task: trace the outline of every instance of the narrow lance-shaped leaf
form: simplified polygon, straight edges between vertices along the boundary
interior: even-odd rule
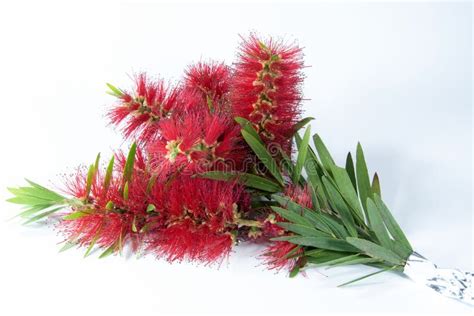
[[[355,171],[354,164],[351,153],[349,152],[346,158],[346,161],[345,168],[353,186],[357,194],[357,187],[356,176]]]
[[[146,191],[146,193],[150,193],[151,191],[151,190],[155,184],[157,179],[157,174],[155,173],[154,175],[153,173],[149,180],[147,184]]]
[[[280,185],[284,186],[283,178],[279,170],[275,160],[273,158],[263,145],[253,136],[246,131],[242,129],[241,132],[244,138],[248,144],[252,149],[260,160],[274,177]]]
[[[39,214],[31,218],[24,223],[24,225],[31,224],[29,223],[35,222],[43,218],[47,217],[56,212],[62,209],[64,207],[59,207]]]
[[[96,157],[96,159],[94,165],[94,174],[97,174],[99,166],[101,154],[100,153],[100,151]]]
[[[366,275],[350,281],[342,284],[340,285],[337,286],[339,287],[346,286],[353,283],[357,282],[375,275],[391,270],[395,268],[397,266],[392,266],[394,267],[388,267],[378,271]]]
[[[248,133],[252,135],[256,140],[262,144],[264,144],[264,143],[261,139],[258,133],[253,126],[253,124],[245,118],[239,117],[234,118],[234,119],[242,128],[244,130]]]
[[[130,180],[132,176],[134,165],[135,158],[137,145],[135,144],[137,143],[133,143],[129,151],[125,165],[123,173],[123,179],[124,183]]]
[[[345,202],[342,197],[333,185],[328,179],[325,175],[322,179],[330,198],[330,203],[340,216],[343,222],[345,227],[351,236],[357,237],[357,232],[354,220],[348,206]]]
[[[296,236],[288,239],[289,242],[300,245],[330,250],[350,252],[356,252],[359,250],[355,247],[354,247],[347,242],[343,240],[330,238],[326,237],[296,237]]]
[[[246,186],[268,192],[276,192],[282,190],[279,184],[269,179],[255,175],[246,173],[238,173],[218,171],[210,171],[205,173],[199,174],[200,177],[217,180],[230,180],[235,179]]]
[[[102,253],[99,257],[99,259],[103,259],[103,258],[107,257],[115,252],[115,250],[117,247],[116,243],[115,243],[110,246],[103,252]]]
[[[362,206],[366,212],[367,209],[367,198],[372,198],[370,181],[367,167],[363,151],[359,142],[357,146],[356,157],[356,170],[358,189],[359,194]],[[367,218],[367,213],[366,216]]]
[[[109,94],[117,97],[121,97],[125,94],[122,91],[111,84],[110,83],[106,83],[107,87],[111,90],[106,92]]]
[[[129,197],[129,183],[130,182],[126,181],[123,188],[123,199],[126,201],[128,201]]]
[[[95,167],[94,165],[90,165],[88,170],[86,182],[86,190],[85,194],[84,199],[87,199],[89,196],[94,178],[95,174]]]
[[[355,258],[349,260],[337,263],[332,263],[327,269],[343,266],[353,265],[358,264],[367,264],[378,263],[379,261],[378,259],[367,257],[353,257]]]
[[[370,241],[363,239],[351,237],[347,237],[346,240],[348,243],[361,250],[366,254],[371,257],[385,261],[397,265],[404,265],[404,260],[399,256],[395,253],[389,249],[380,246]]]
[[[286,230],[305,237],[329,237],[326,233],[319,231],[311,227],[303,225],[284,222],[279,222],[278,225]]]
[[[372,193],[375,194],[379,195],[381,198],[381,192],[380,181],[377,172],[375,172],[374,175],[372,182],[371,189],[372,189]]]
[[[89,215],[89,213],[84,211],[76,211],[74,212],[69,214],[63,217],[64,220],[75,220],[85,216]]]
[[[311,126],[308,126],[308,127],[305,132],[303,139],[299,147],[297,148],[299,149],[295,169],[293,173],[293,183],[298,183],[300,178],[301,172],[305,163],[307,154],[309,141],[311,133]]]
[[[388,233],[381,216],[374,202],[369,198],[367,201],[367,208],[369,223],[370,228],[371,228],[381,245],[389,250],[391,247],[391,240]]]
[[[296,224],[298,224],[309,227],[313,227],[312,226],[311,222],[302,216],[297,214],[294,212],[283,208],[272,206],[272,210],[290,222]]]
[[[304,118],[295,124],[293,128],[295,134],[302,128],[314,119],[313,117],[308,117]]]
[[[313,141],[322,163],[327,172],[330,174],[332,165],[336,164],[335,163],[329,152],[327,148],[318,134],[313,135]]]
[[[90,244],[87,249],[84,255],[84,258],[88,256],[91,252],[91,251],[96,243],[100,235],[100,230],[102,229],[99,229],[96,233]]]
[[[362,209],[360,205],[360,202],[356,192],[353,187],[349,176],[346,170],[337,166],[333,165],[332,169],[333,177],[341,194],[347,202],[353,211],[356,219],[363,227],[364,223],[364,217]]]
[[[408,240],[402,230],[393,216],[387,207],[379,196],[375,194],[374,199],[378,209],[388,230],[393,238],[403,244],[405,248],[407,248],[408,252],[412,252],[412,248]]]
[[[105,176],[104,181],[104,192],[107,192],[111,182],[114,165],[115,156],[112,156],[107,167]]]
[[[314,204],[319,204],[320,208],[326,208],[328,207],[326,195],[321,181],[319,171],[318,173],[319,163],[317,157],[310,146],[308,146],[307,151],[306,160],[304,166],[309,182],[315,190],[317,194],[317,198],[322,201]],[[295,140],[298,146],[302,141],[301,137],[297,134],[295,134]]]

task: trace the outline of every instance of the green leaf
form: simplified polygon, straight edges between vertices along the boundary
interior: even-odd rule
[[[88,247],[84,255],[84,259],[85,258],[91,253],[91,251],[96,243],[100,235],[100,233],[101,229],[99,228],[96,233],[94,237]]]
[[[64,207],[60,207],[53,209],[39,214],[27,220],[24,224],[25,225],[29,224],[33,222],[35,222],[52,214],[63,208]]]
[[[22,196],[21,195],[5,200],[8,202],[16,204],[28,205],[32,205],[32,206],[36,205],[40,205],[49,206],[53,205],[56,203],[54,201],[46,200],[41,198],[30,196]]]
[[[344,199],[349,205],[353,211],[353,213],[356,218],[361,225],[364,225],[364,217],[362,209],[360,205],[359,199],[350,179],[349,175],[345,169],[334,165],[332,169],[334,179],[341,194]]]
[[[125,94],[122,91],[111,84],[110,83],[106,83],[107,87],[111,90],[106,92],[109,94],[117,97],[121,97]]]
[[[396,267],[389,267],[366,275],[350,281],[337,286],[340,287],[345,286],[359,281],[375,275],[391,270],[395,268]]]
[[[100,151],[96,157],[96,159],[94,165],[94,174],[97,174],[99,166],[100,158],[101,154],[100,153]]]
[[[26,208],[24,211],[17,215],[19,217],[25,218],[29,218],[33,215],[50,207],[50,205],[34,205]]]
[[[156,206],[153,204],[148,204],[146,211],[147,213],[154,212],[156,210]]]
[[[59,252],[63,252],[72,248],[78,244],[76,242],[66,241],[64,245],[60,248]]]
[[[266,167],[268,170],[274,177],[280,185],[284,186],[283,178],[274,159],[262,144],[253,136],[246,131],[245,130],[241,130],[242,135],[248,144],[252,149],[260,160]]]
[[[338,221],[337,222],[335,217],[328,214],[322,213],[320,217],[321,222],[325,223],[331,230],[335,235],[335,236],[339,238],[343,238],[343,239],[349,236],[349,235],[346,229]]]
[[[152,174],[152,175],[149,180],[147,184],[146,192],[149,193],[151,192],[151,190],[156,182],[157,176],[157,174]]]
[[[117,243],[115,243],[110,246],[103,252],[101,254],[99,257],[99,259],[103,259],[103,258],[107,257],[115,252],[116,244]]]
[[[247,173],[221,172],[223,171],[210,171],[205,173],[199,174],[200,177],[217,180],[223,180],[227,181],[230,180],[235,179],[245,186],[268,192],[277,192],[282,190],[279,184],[273,181],[266,178],[251,174]]]
[[[63,202],[66,198],[50,190],[40,186],[31,182],[30,186],[26,187],[12,188],[7,188],[8,192],[9,191],[15,196],[31,197],[50,201],[55,202]],[[25,180],[28,181],[30,180]]]
[[[256,139],[262,144],[264,144],[264,143],[261,139],[258,133],[253,126],[253,125],[251,122],[244,118],[240,117],[236,117],[234,120],[240,125],[241,125],[242,129],[244,130],[251,135]]]
[[[105,209],[110,211],[114,209],[114,203],[110,200],[109,200],[106,205],[105,208]]]
[[[351,237],[347,237],[346,240],[348,243],[359,249],[369,256],[371,257],[397,265],[404,265],[404,260],[394,252],[386,248],[380,246],[368,240]]]
[[[320,201],[321,201],[319,208],[328,208],[327,200],[325,192],[321,181],[321,177],[324,173],[323,169],[317,157],[312,148],[308,146],[306,158],[306,163],[305,161],[304,166],[309,181],[315,190]],[[302,141],[301,137],[297,134],[295,134],[295,140],[298,146]]]
[[[129,197],[129,187],[128,183],[130,182],[126,181],[123,188],[123,199],[126,201],[128,201]]]
[[[299,266],[295,266],[290,272],[289,276],[290,278],[294,278],[299,272],[300,271],[300,267]]]
[[[321,231],[329,235],[333,235],[333,233],[329,226],[326,223],[324,217],[320,214],[309,209],[305,208],[293,201],[289,198],[284,196],[276,195],[278,194],[272,194],[272,199],[278,202],[282,206],[287,209],[294,212],[299,215],[303,216],[306,219],[311,222],[312,226]]]
[[[356,174],[357,178],[358,190],[361,202],[363,207],[366,212],[367,210],[367,198],[372,198],[370,181],[367,167],[362,147],[359,142],[357,146],[356,157]],[[367,213],[366,216],[367,218]]]
[[[347,242],[343,240],[330,238],[326,237],[298,237],[296,236],[288,239],[289,242],[300,245],[307,246],[324,249],[331,250],[339,251],[356,252],[359,250],[354,247]]]
[[[274,206],[271,206],[272,210],[287,220],[292,223],[301,225],[309,227],[312,227],[311,222],[302,216],[292,211],[282,208]]]
[[[293,128],[295,134],[302,128],[314,119],[313,117],[308,117],[304,118],[294,125]]]
[[[131,228],[132,232],[136,233],[138,230],[136,226],[136,216],[134,216],[132,222]]]
[[[351,153],[349,152],[346,158],[346,163],[345,168],[348,175],[350,179],[354,189],[356,192],[357,194],[357,185],[355,171],[354,164]]]
[[[28,179],[25,179],[30,185],[40,191],[44,194],[49,195],[51,200],[60,201],[64,200],[65,198],[65,197],[59,194],[40,185]]]
[[[371,189],[372,193],[375,194],[379,195],[381,198],[381,192],[380,181],[377,172],[375,172],[372,182]]]
[[[282,158],[281,159],[280,164],[284,170],[286,170],[288,174],[292,176],[294,174],[295,166],[290,157],[280,148],[279,147],[280,154]],[[299,181],[300,184],[304,185],[306,182],[306,181],[303,176],[300,176]],[[297,146],[299,146],[298,143]]]
[[[367,201],[367,210],[370,228],[374,233],[381,245],[385,248],[390,249],[392,244],[392,242],[385,226],[382,218],[374,202],[369,198]]]
[[[279,226],[283,228],[287,231],[289,231],[305,237],[327,237],[329,236],[325,233],[321,232],[311,227],[298,224],[294,224],[285,222],[279,222],[278,225]]]
[[[349,208],[342,197],[337,190],[325,175],[322,179],[325,187],[329,195],[329,202],[333,207],[335,211],[339,214],[344,225],[350,235],[356,237],[357,235],[357,231],[354,220],[351,213]]]
[[[319,263],[315,263],[321,266],[326,265],[330,266],[331,265],[342,263],[352,260],[359,257],[359,254],[337,253],[341,255],[342,256],[335,256],[335,258],[327,261],[324,261],[318,264]]]
[[[379,261],[378,259],[366,257],[361,257],[357,256],[356,258],[344,260],[338,263],[332,263],[328,269],[336,267],[352,265],[359,264],[378,263]]]
[[[321,160],[322,164],[326,170],[326,171],[330,173],[332,168],[331,168],[335,163],[329,152],[327,148],[318,134],[313,135],[313,141],[315,145],[317,151]]]
[[[307,154],[309,141],[311,133],[311,126],[309,126],[306,130],[303,139],[301,143],[298,147],[299,151],[298,152],[297,160],[295,168],[292,179],[293,183],[297,184],[298,183],[300,178],[301,172],[305,163]]]
[[[115,156],[112,156],[107,167],[105,176],[104,181],[104,192],[107,192],[111,182],[114,165]]]
[[[408,240],[402,230],[393,216],[387,207],[381,199],[376,193],[374,196],[375,203],[386,226],[391,235],[395,240],[399,242],[406,248],[408,253],[412,253],[412,248]]]
[[[88,170],[86,184],[86,192],[84,197],[86,200],[89,196],[91,190],[92,184],[94,177],[95,173],[95,169],[94,165],[90,165]]]
[[[300,246],[296,246],[291,250],[283,257],[286,259],[290,259],[298,257],[302,255],[301,253],[297,253],[301,250],[302,247]]]
[[[64,220],[75,220],[88,215],[90,214],[87,212],[81,211],[77,211],[72,213],[71,213],[63,217]]]
[[[131,180],[132,175],[133,171],[135,158],[136,154],[136,150],[137,146],[136,143],[133,143],[129,151],[125,165],[123,173],[123,182],[126,183],[126,182]]]

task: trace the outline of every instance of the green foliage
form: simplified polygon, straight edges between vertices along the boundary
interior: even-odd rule
[[[284,189],[274,190],[269,200],[277,202],[280,206],[272,206],[272,210],[286,220],[278,223],[288,234],[271,239],[275,241],[287,241],[295,244],[303,249],[303,253],[298,255],[298,262],[304,262],[291,272],[295,276],[307,263],[319,266],[337,267],[344,265],[363,264],[379,267],[379,271],[343,284],[347,285],[384,271],[402,269],[412,249],[402,230],[380,197],[381,193],[379,177],[375,173],[371,184],[362,146],[357,145],[355,165],[350,152],[347,156],[344,167],[338,166],[320,136],[316,134],[313,138],[316,151],[308,145],[311,129],[307,128],[303,138],[295,133],[295,140],[299,151],[294,165],[288,157],[283,156],[284,166],[279,170],[275,170],[277,164],[275,159],[264,153],[264,146],[252,134],[247,125],[248,131],[242,130],[245,139],[260,159],[265,158],[265,165],[281,186],[280,177],[286,171],[294,185],[309,185],[313,205],[311,209],[301,205],[282,194]],[[301,175],[304,167],[308,178],[306,179]],[[275,185],[272,189],[277,189],[279,185]]]
[[[123,180],[124,186],[126,182],[130,181],[132,176],[134,165],[136,153],[137,146],[136,143],[133,143],[129,151],[126,162],[124,167],[123,176]]]
[[[241,133],[243,137],[259,159],[265,166],[269,172],[270,172],[280,185],[284,186],[283,178],[281,173],[275,160],[262,143],[256,138],[255,138],[253,134],[246,131],[242,128]]]
[[[7,199],[8,202],[23,205],[24,209],[18,216],[26,220],[24,224],[27,224],[38,221],[51,215],[69,205],[71,201],[65,197],[34,182],[27,179],[26,180],[29,185],[16,188],[7,188],[13,194],[12,198]]]
[[[227,181],[236,179],[235,180],[240,182],[248,187],[268,192],[277,192],[281,191],[282,187],[277,183],[270,179],[263,177],[247,173],[226,172],[220,171],[210,171],[205,173],[200,174],[199,176],[210,179]]]
[[[106,84],[109,89],[109,91],[107,91],[107,93],[113,96],[118,97],[122,97],[124,95],[123,91],[117,88],[111,84],[110,83],[106,83]]]

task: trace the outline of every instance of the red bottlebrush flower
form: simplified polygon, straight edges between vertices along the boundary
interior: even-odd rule
[[[181,261],[186,259],[206,263],[211,263],[218,262],[224,258],[230,253],[233,243],[233,239],[231,233],[221,234],[217,234],[213,232],[206,226],[199,226],[190,219],[185,219],[175,224],[167,227],[160,231],[153,243],[152,250],[159,257],[163,257],[170,261]]]
[[[238,226],[236,220],[241,212],[245,212],[247,196],[242,187],[232,182],[222,182],[204,179],[181,176],[171,183],[167,196],[167,218],[163,228],[157,230],[150,237],[150,250],[159,256],[171,261],[194,260],[207,263],[211,263],[226,257],[231,250]]]
[[[161,175],[165,176],[178,171],[188,174],[192,174],[212,170],[224,170],[231,171],[243,168],[244,161],[248,153],[240,134],[240,127],[230,118],[218,113],[210,113],[205,109],[200,111],[194,111],[182,116],[178,115],[162,121],[159,125],[161,132],[160,137],[148,147],[152,161],[152,165],[156,170],[160,170]]]
[[[193,94],[197,95],[201,100],[201,104],[211,109],[223,109],[223,107],[227,105],[228,99],[228,94],[230,90],[230,81],[231,75],[230,68],[223,63],[213,62],[199,62],[187,68],[186,72],[184,84],[186,90]]]
[[[142,237],[136,233],[147,224],[148,220],[147,208],[150,200],[147,190],[151,176],[145,169],[146,163],[140,149],[136,156],[133,175],[125,184],[123,178],[125,159],[123,153],[118,153],[115,157],[118,162],[108,181],[106,181],[106,175],[98,169],[88,186],[88,173],[86,169],[79,169],[75,176],[66,182],[66,191],[82,202],[73,207],[66,217],[59,224],[59,229],[65,234],[67,239],[83,245],[88,245],[95,243],[101,247],[108,247],[119,242],[123,244],[128,240],[134,241],[134,247],[137,247]]]
[[[298,185],[291,185],[285,188],[285,190],[284,195],[290,198],[291,200],[300,205],[307,208],[312,209],[313,205],[311,195],[311,189],[307,184],[306,186],[302,187]]]
[[[304,251],[301,249],[297,249],[298,246],[289,242],[285,241],[278,241],[273,243],[265,249],[263,256],[264,263],[271,269],[281,270],[282,269],[287,269],[291,271],[297,263],[298,259],[297,257],[292,257],[292,255],[298,255]]]
[[[243,117],[251,121],[265,142],[279,144],[288,154],[291,150],[291,138],[294,131],[294,125],[297,121],[299,116],[299,105],[302,98],[300,86],[303,78],[301,72],[303,65],[301,48],[294,46],[288,46],[280,42],[272,40],[262,41],[252,34],[249,39],[242,41],[239,58],[236,64],[232,83],[231,102],[235,116]]]
[[[121,239],[125,243],[129,237],[125,228],[131,223],[130,218],[121,214],[113,213],[93,213],[75,219],[67,220],[62,220],[60,224],[60,229],[65,235],[68,240],[80,244],[78,245],[86,246],[94,242],[101,247],[109,247]]]
[[[170,116],[173,110],[181,106],[180,89],[176,87],[167,87],[162,80],[153,81],[149,80],[145,74],[139,74],[135,80],[135,92],[131,94],[127,92],[120,92],[119,97],[119,103],[109,110],[108,114],[111,124],[116,125],[123,125],[122,129],[126,138],[133,137],[137,138],[137,140],[145,143],[150,141],[158,131],[158,127],[157,123],[162,119]]]

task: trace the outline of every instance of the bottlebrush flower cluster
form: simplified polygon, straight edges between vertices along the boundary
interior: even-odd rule
[[[132,90],[119,89],[109,84],[110,92],[117,100],[107,113],[110,124],[119,128],[125,139],[135,142],[128,155],[117,152],[105,171],[100,170],[98,159],[90,168],[81,169],[66,181],[66,192],[73,197],[70,209],[59,221],[58,226],[69,244],[88,247],[87,255],[95,245],[105,249],[103,256],[121,251],[125,244],[130,244],[133,250],[151,253],[171,261],[191,260],[207,263],[217,262],[228,255],[234,245],[240,240],[266,241],[285,232],[275,222],[284,220],[266,207],[256,208],[252,203],[253,191],[248,190],[237,180],[221,181],[199,177],[204,172],[214,171],[258,173],[258,159],[241,135],[241,126],[236,121],[237,117],[247,119],[267,146],[275,146],[287,154],[291,154],[291,141],[300,112],[302,72],[302,53],[299,47],[270,39],[264,40],[253,35],[242,41],[236,62],[231,66],[215,61],[197,63],[188,67],[181,82],[175,85],[168,84],[162,79],[155,79],[144,73],[136,75]],[[273,267],[293,266],[284,256],[294,250],[294,246],[286,242],[278,242],[269,248],[265,260]],[[286,194],[299,202],[309,196],[298,188],[289,188]]]

